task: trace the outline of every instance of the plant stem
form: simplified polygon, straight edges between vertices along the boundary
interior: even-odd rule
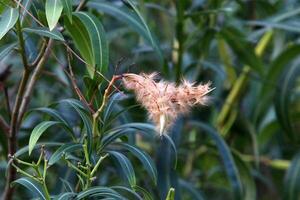
[[[95,174],[100,165],[100,164],[105,158],[109,156],[109,154],[105,154],[105,155],[100,157],[93,169],[91,173],[91,177]]]
[[[102,101],[102,103],[100,107],[93,115],[93,133],[94,137],[99,137],[99,139],[101,135],[100,135],[97,124],[98,120],[98,119],[106,104],[109,97],[110,92],[112,87],[113,87],[114,82],[122,77],[122,76],[117,75],[119,76],[113,76],[108,86],[105,91]]]
[[[23,65],[25,69],[29,69],[29,68],[26,55],[24,40],[21,26],[20,19],[18,19],[16,24],[17,32],[18,37],[20,46],[20,51],[22,59]]]
[[[32,95],[33,88],[38,78],[46,60],[47,60],[52,48],[53,41],[51,38],[48,43],[44,53],[42,57],[35,68],[25,93],[24,95],[20,109],[20,113],[18,119],[18,123],[20,124],[27,108],[30,99],[31,93]]]
[[[241,94],[243,90],[243,89],[247,83],[249,74],[251,70],[252,69],[248,66],[244,66],[243,70],[241,74],[238,79],[237,79],[233,85],[233,87],[227,97],[219,115],[217,121],[218,128],[222,135],[225,136],[226,132],[221,131],[225,125],[226,120],[231,111],[233,106]],[[264,52],[266,48],[272,37],[273,33],[272,31],[267,31],[263,36],[257,45],[255,49],[255,52],[257,56],[261,56]],[[231,128],[227,126],[227,131]]]
[[[176,39],[178,43],[178,48],[176,62],[176,82],[178,83],[180,80],[182,74],[181,70],[182,66],[183,55],[184,31],[184,18],[183,1],[181,0],[176,0],[177,19],[176,24]],[[177,50],[175,49],[174,49],[175,51]]]

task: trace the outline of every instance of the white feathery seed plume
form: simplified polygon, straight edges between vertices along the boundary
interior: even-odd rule
[[[160,135],[164,134],[172,125],[176,119],[179,115],[188,113],[193,105],[206,105],[208,101],[207,94],[213,90],[210,86],[210,83],[196,85],[187,81],[183,79],[181,84],[177,86],[173,83],[165,81],[155,81],[157,73],[146,74],[142,73],[142,74],[127,73],[123,75],[122,81],[126,89],[134,91],[137,100],[148,112],[149,117],[153,122],[156,126],[156,128]]]

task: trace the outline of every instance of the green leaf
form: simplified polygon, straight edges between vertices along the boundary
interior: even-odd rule
[[[19,12],[17,8],[8,8],[2,15],[1,13],[0,28],[0,41],[4,36],[15,24],[16,23],[19,16]]]
[[[76,200],[78,200],[83,199],[92,195],[93,195],[93,197],[99,196],[97,197],[111,197],[111,198],[123,200],[124,198],[118,193],[112,189],[111,189],[107,187],[95,186],[97,187],[92,187],[86,190],[79,193],[75,199]]]
[[[82,104],[81,102],[75,99],[65,99],[59,102],[60,103],[66,103],[72,107],[79,115],[83,122],[85,130],[86,130],[87,135],[88,149],[89,153],[91,152],[92,138],[93,140],[92,131],[92,124],[91,119],[88,114],[86,109]]]
[[[17,185],[15,184],[19,184],[25,187],[33,193],[37,195],[40,198],[44,200],[46,200],[46,198],[43,190],[39,183],[30,178],[26,177],[26,178],[24,177],[19,179],[18,179],[13,182],[12,181],[12,186]]]
[[[284,70],[288,64],[290,64],[293,60],[297,59],[300,53],[300,45],[294,45],[290,46],[274,59],[270,65],[269,69],[266,75],[265,80],[269,80],[267,81],[271,83],[276,83],[280,75]],[[263,84],[262,89],[261,87],[260,94],[259,103],[255,111],[254,115],[254,119],[255,121],[259,121],[260,117],[266,113],[268,113],[266,111],[269,107],[273,99],[275,93],[274,86],[273,84]]]
[[[223,162],[225,170],[229,179],[234,192],[234,195],[235,199],[243,199],[243,190],[241,182],[240,175],[238,171],[235,163],[229,148],[221,136],[216,130],[209,126],[201,122],[192,121],[191,124],[192,125],[204,130],[215,142]]]
[[[101,145],[102,149],[118,138],[128,134],[137,133],[146,135],[151,136],[153,136],[155,132],[155,128],[153,125],[145,123],[128,123],[123,125],[122,125],[107,131],[103,134],[104,136],[102,140],[101,141]]]
[[[175,198],[175,189],[174,188],[170,188],[167,195],[166,200],[174,200]]]
[[[130,161],[127,157],[120,153],[115,151],[107,151],[109,154],[117,160],[122,170],[124,176],[129,183],[131,187],[134,187],[136,184],[136,179],[134,170],[132,165]]]
[[[178,161],[177,156],[177,149],[175,144],[170,136],[166,134],[161,135],[166,138],[171,145],[172,149],[174,153],[174,169],[178,168],[177,167],[177,159]]]
[[[48,28],[42,27],[35,27],[37,28],[32,29],[34,28],[24,28],[22,29],[24,32],[36,34],[38,35],[47,37],[53,39],[61,41],[65,41],[62,34],[59,31],[55,30],[49,31]]]
[[[65,12],[68,18],[72,25],[72,11],[73,9],[72,4],[72,0],[61,0],[62,5],[63,3],[63,8],[64,14]]]
[[[235,151],[232,151],[236,165],[240,173],[241,179],[241,181],[243,185],[244,197],[243,199],[246,200],[251,200],[256,199],[256,187],[254,179],[251,173],[251,169],[249,165],[243,159],[242,155]]]
[[[48,114],[50,116],[56,120],[62,122],[65,126],[62,127],[65,128],[68,133],[70,133],[71,137],[74,139],[73,131],[70,125],[59,112],[51,108],[43,107],[39,108],[37,108],[29,111],[28,114],[31,112],[36,111]]]
[[[157,171],[154,163],[150,156],[146,153],[135,146],[127,144],[128,143],[116,143],[125,149],[129,151],[139,159],[142,163],[147,172],[150,176],[155,184],[157,183]]]
[[[299,192],[300,182],[300,153],[299,153],[293,158],[292,162],[285,175],[284,183],[283,188],[284,186],[284,199],[291,200],[298,200],[300,196],[300,190]]]
[[[16,43],[18,42],[2,46],[0,49],[0,61],[4,58],[16,47],[18,43]]]
[[[77,150],[82,149],[82,144],[70,143],[63,145],[55,151],[51,157],[50,157],[49,161],[49,165],[52,165],[59,161],[64,154],[67,154],[73,152]]]
[[[122,186],[112,186],[111,188],[115,190],[122,190],[127,192],[133,195],[136,199],[143,200],[142,197],[141,198],[139,194],[138,194],[133,190],[129,188]]]
[[[127,8],[123,7],[122,9],[118,7],[114,4],[100,1],[89,1],[86,5],[90,7],[96,9],[112,16],[122,21],[130,26],[136,31],[147,41],[151,44],[155,51],[158,55],[161,63],[163,62],[163,57],[159,46],[157,41],[155,39],[150,32],[148,26],[146,29],[145,23],[142,19],[139,13],[136,13],[136,15],[132,14],[132,12]],[[137,10],[135,6],[130,2],[126,1],[134,6],[133,8],[136,12]]]
[[[61,15],[63,8],[63,4],[62,6],[61,0],[46,0],[45,10],[46,14],[48,25],[51,32],[55,27],[58,22],[59,19]]]
[[[53,199],[56,200],[68,200],[73,199],[76,195],[76,193],[71,192],[68,192],[64,193]]]
[[[154,200],[149,192],[143,188],[137,185],[133,187],[135,191],[136,191],[142,194],[142,195],[144,199],[145,200]]]
[[[73,23],[71,23],[66,17],[64,21],[65,22],[65,26],[67,30],[70,34],[74,42],[76,47],[87,64],[87,69],[91,78],[94,74],[94,71],[95,63],[92,50],[91,41],[89,37],[89,34],[84,25],[78,18],[78,17],[73,16],[72,19]]]
[[[80,20],[85,27],[89,35],[90,42],[90,46],[92,47],[93,58],[96,65],[96,70],[100,71],[102,73],[107,71],[108,67],[108,46],[104,29],[101,23],[96,17],[91,14],[83,12],[77,12],[73,14]]]
[[[33,149],[41,148],[42,146],[49,147],[54,147],[63,145],[63,143],[53,142],[44,142],[42,143],[37,143],[34,147]],[[20,157],[21,156],[29,151],[29,147],[28,145],[18,150],[15,154],[16,157]]]
[[[293,128],[292,124],[291,115],[291,110],[289,105],[291,101],[292,94],[292,90],[295,85],[296,82],[299,77],[300,73],[299,62],[297,62],[293,64],[287,70],[278,81],[277,85],[280,86],[280,90],[276,90],[275,96],[278,98],[274,98],[275,104],[275,110],[278,120],[278,121],[287,134],[290,138],[290,139],[294,140],[296,135]]]
[[[57,124],[61,124],[61,122],[53,121],[45,121],[43,122],[42,122],[35,127],[32,132],[30,136],[29,143],[29,155],[30,155],[36,143],[42,134],[50,127]]]
[[[254,48],[246,41],[244,36],[236,29],[232,27],[228,27],[223,29],[220,33],[220,34],[225,40],[235,53],[244,63],[248,65],[255,71],[262,75],[264,74],[264,69],[262,61],[256,55],[254,51]]]
[[[200,192],[200,191],[196,189],[194,185],[181,179],[182,180],[179,180],[180,189],[183,190],[187,191],[194,200],[204,200],[205,198],[203,196],[202,192]]]

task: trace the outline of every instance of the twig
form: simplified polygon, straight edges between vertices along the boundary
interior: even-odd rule
[[[79,98],[79,100],[85,104],[89,109],[92,113],[96,113],[95,112],[93,108],[87,101],[81,91],[77,85],[76,81],[72,68],[70,56],[71,56],[69,50],[68,52],[68,56],[67,54],[68,62],[68,66],[70,74],[68,74],[70,79],[71,79],[71,81],[73,88],[74,89],[76,93]]]
[[[31,78],[29,83],[28,84],[26,91],[23,98],[22,103],[20,107],[20,113],[18,119],[18,124],[20,124],[27,108],[30,99],[31,93],[32,95],[33,88],[43,67],[45,62],[50,54],[53,41],[51,38],[48,43],[45,51],[44,54],[38,63],[34,70]]]
[[[115,75],[117,76],[113,76],[108,86],[105,91],[103,98],[102,103],[100,107],[93,115],[93,133],[96,138],[96,136],[100,137],[99,132],[97,126],[97,122],[100,115],[100,114],[104,108],[107,102],[112,86],[114,86],[114,82],[119,79],[122,78],[122,75]]]
[[[11,119],[11,112],[10,103],[8,91],[8,89],[4,84],[4,92],[6,105],[8,114],[9,120]]]
[[[9,129],[10,129],[8,124],[2,116],[0,116],[0,126],[4,132],[7,138],[8,136],[9,138]]]

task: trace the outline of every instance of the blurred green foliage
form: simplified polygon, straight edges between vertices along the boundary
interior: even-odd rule
[[[0,26],[0,32],[6,33],[0,40],[0,169],[0,189],[6,197],[9,170],[18,169],[16,180],[12,185],[15,190],[14,199],[34,198],[89,199],[244,199],[287,199],[292,200],[300,198],[300,161],[299,157],[300,103],[299,30],[300,2],[296,0],[170,0],[166,1],[150,0],[90,0],[84,1],[52,0],[59,3],[46,6],[50,0],[35,0],[7,1],[0,1],[0,22],[14,22],[12,27]],[[179,83],[182,78],[198,83],[211,82],[215,89],[210,95],[210,105],[194,108],[191,114],[179,118],[167,136],[159,137],[147,117],[146,111],[136,103],[134,96],[129,92],[124,90],[118,81],[114,82],[113,94],[105,95],[105,90],[113,76],[128,72],[138,73],[159,71],[161,78]],[[16,124],[15,141],[11,141],[5,122],[11,130]],[[18,19],[15,23],[12,16],[2,14],[8,10],[19,12]],[[24,94],[20,93],[22,76],[25,83]],[[18,144],[16,151],[10,149],[11,142]],[[49,17],[52,17],[50,26],[55,28],[49,31]],[[99,117],[92,113],[99,109]],[[17,107],[21,114],[13,112]],[[14,116],[20,119],[13,123]],[[20,108],[17,104],[20,96]]]

